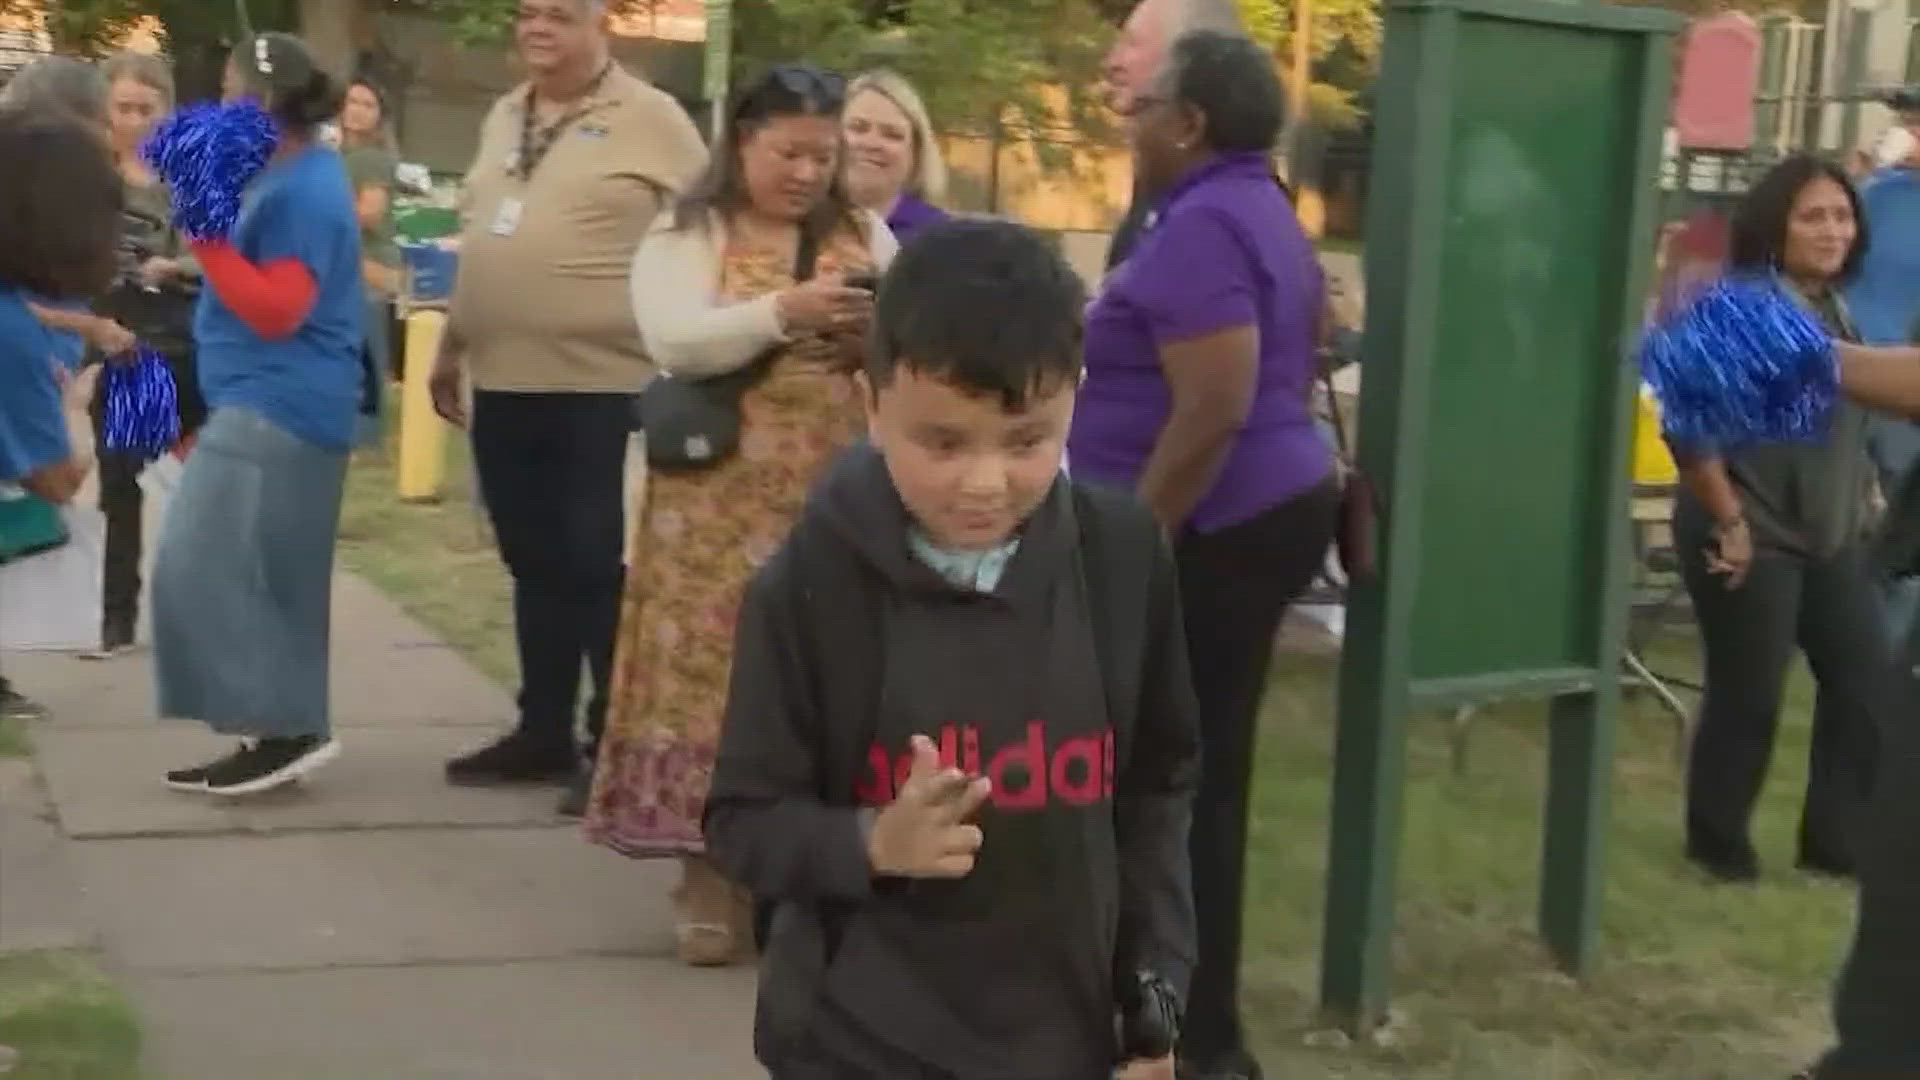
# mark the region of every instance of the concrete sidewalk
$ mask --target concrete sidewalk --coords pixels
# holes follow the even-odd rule
[[[42,786],[24,768],[0,769],[0,949],[99,945],[144,1018],[151,1080],[578,1080],[584,1078],[727,1080],[765,1075],[751,1061],[752,970],[692,971],[673,962],[667,863],[633,863],[592,847],[552,814],[556,790],[479,791],[448,788],[439,771],[445,758],[485,741],[512,714],[509,696],[361,581],[344,575],[336,585],[332,676],[341,759],[307,783],[259,803],[225,804],[167,791],[162,773],[222,752],[224,742],[195,725],[156,723],[147,654],[97,664],[51,654],[8,654],[6,673],[53,714],[31,731]]]

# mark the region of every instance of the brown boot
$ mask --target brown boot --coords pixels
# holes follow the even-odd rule
[[[691,967],[717,967],[730,965],[752,953],[752,905],[747,893],[726,879],[707,858],[699,856],[681,857],[682,879],[673,896],[676,919],[676,939],[680,960]]]

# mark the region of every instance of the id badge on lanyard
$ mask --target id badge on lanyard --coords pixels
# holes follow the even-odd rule
[[[493,235],[501,237],[510,237],[518,231],[524,213],[525,203],[519,196],[507,196],[501,200],[490,227],[490,231]]]

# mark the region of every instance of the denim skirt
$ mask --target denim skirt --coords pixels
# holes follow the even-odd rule
[[[152,576],[153,649],[161,717],[198,720],[222,734],[262,737],[320,736],[329,732],[328,680],[331,584],[336,535],[348,460],[348,453],[308,442],[244,407],[224,407],[214,410],[187,459],[163,527]]]

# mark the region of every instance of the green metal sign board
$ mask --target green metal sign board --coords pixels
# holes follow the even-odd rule
[[[705,0],[705,42],[703,91],[710,104],[710,138],[716,146],[723,135],[729,94],[732,57],[733,25],[732,0]]]
[[[1539,923],[1548,944],[1567,969],[1582,972],[1594,954],[1625,608],[1631,410],[1638,379],[1628,355],[1642,316],[1657,220],[1656,179],[1679,17],[1650,9],[1530,0],[1399,0],[1387,9],[1365,252],[1368,304],[1358,463],[1382,492],[1379,574],[1352,585],[1342,666],[1322,984],[1328,1015],[1359,1032],[1385,1012],[1409,712],[1513,696],[1548,699],[1551,735]]]

